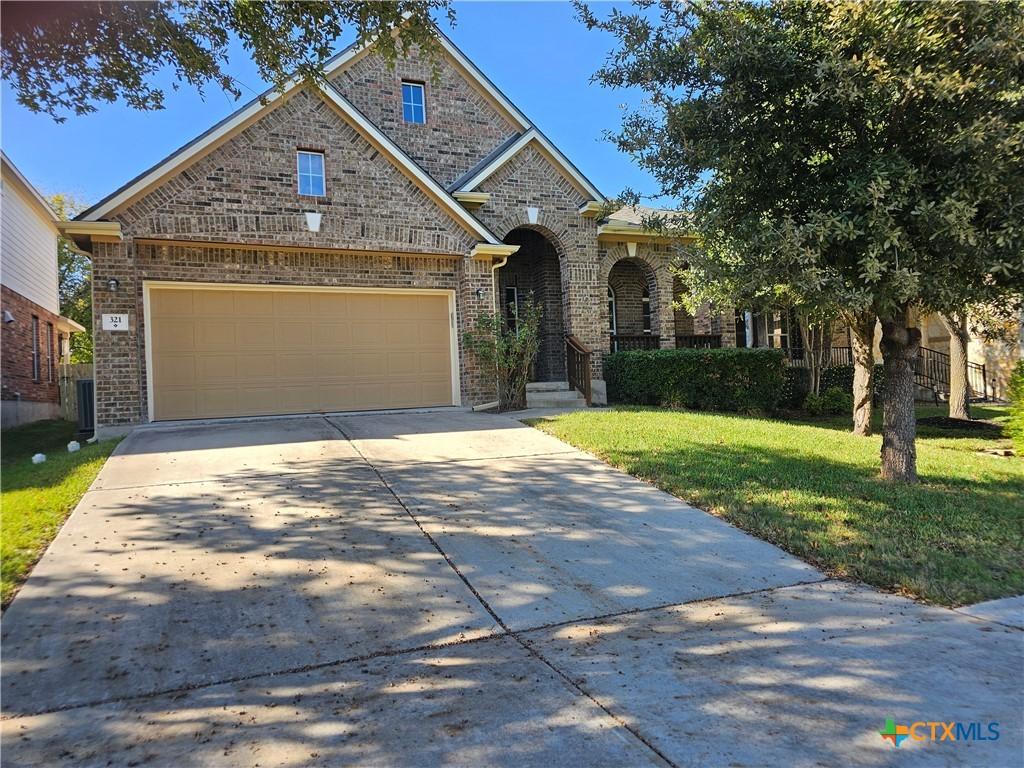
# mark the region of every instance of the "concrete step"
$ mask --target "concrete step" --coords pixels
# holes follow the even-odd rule
[[[554,400],[549,398],[535,397],[528,397],[527,402],[527,408],[578,409],[583,409],[587,407],[585,400],[581,398],[577,400]]]
[[[527,404],[529,408],[586,408],[585,398],[575,390],[549,390],[547,391],[527,391]]]
[[[562,381],[555,381],[551,382],[531,382],[526,385],[527,392],[541,392],[570,391],[568,382]]]

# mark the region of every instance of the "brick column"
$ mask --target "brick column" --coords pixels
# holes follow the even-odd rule
[[[720,331],[722,338],[722,347],[735,347],[739,345],[736,336],[735,314],[733,307],[728,307],[719,314]],[[743,344],[739,344],[742,347],[745,342],[745,338]]]
[[[146,420],[143,371],[141,358],[143,354],[142,283],[137,277],[131,240],[114,243],[93,243],[93,272],[94,381],[96,402],[96,426],[98,435],[114,435]],[[103,330],[102,314],[128,314],[128,331]],[[110,279],[119,280],[118,290],[112,292],[107,286]]]
[[[467,255],[460,262],[458,276],[458,289],[456,298],[458,323],[456,328],[462,373],[460,385],[463,406],[473,406],[495,401],[497,397],[496,379],[493,371],[486,370],[476,354],[467,348],[463,341],[463,334],[474,327],[480,314],[494,312],[494,295],[492,285],[492,258],[474,258]]]
[[[657,290],[651,297],[652,305],[652,331],[658,334],[661,338],[660,347],[670,349],[675,347],[675,320],[673,307],[674,293],[674,279],[668,264],[659,264],[655,271]]]

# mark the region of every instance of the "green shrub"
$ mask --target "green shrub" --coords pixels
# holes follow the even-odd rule
[[[802,406],[809,392],[810,384],[809,372],[806,368],[791,366],[786,366],[784,373],[784,379],[782,395],[780,401],[780,407],[791,409],[798,409]]]
[[[784,388],[785,365],[782,351],[769,349],[724,348],[719,349],[636,350],[611,354],[603,362],[609,402],[646,405],[662,405],[704,410],[748,412],[753,411],[771,412],[779,406]]]
[[[854,378],[854,364],[846,364],[829,366],[823,370],[821,375],[820,390],[824,392],[833,388],[837,388],[852,395]]]
[[[1016,364],[1010,377],[1009,388],[1009,396],[1011,404],[1009,422],[1006,430],[1013,441],[1015,450],[1018,455],[1024,456],[1024,360],[1020,360]]]
[[[790,367],[786,370],[782,398],[780,402],[781,407],[794,409],[804,407],[809,391],[809,372],[806,368]],[[853,363],[826,367],[821,374],[820,391],[826,392],[834,387],[850,394],[852,399],[854,374]],[[880,395],[883,381],[882,364],[875,364],[874,369],[874,392],[876,396]]]
[[[808,413],[814,416],[827,415],[840,415],[852,413],[853,401],[853,395],[838,387],[830,387],[820,395],[808,394],[803,405]]]

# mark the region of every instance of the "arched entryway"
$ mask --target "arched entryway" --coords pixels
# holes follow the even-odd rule
[[[624,258],[613,264],[608,277],[608,308],[610,352],[634,349],[657,349],[660,345],[660,336],[658,332],[656,295],[657,287],[654,271],[646,262],[635,258]]]
[[[564,307],[561,268],[557,249],[552,241],[539,231],[523,227],[512,230],[504,239],[504,243],[519,245],[519,250],[509,258],[505,266],[498,270],[499,303],[506,323],[514,325],[519,309],[531,297],[542,306],[539,349],[531,373],[531,380],[537,382],[566,381]]]

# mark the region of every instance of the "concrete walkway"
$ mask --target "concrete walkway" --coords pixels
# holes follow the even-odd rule
[[[136,432],[121,444],[9,609],[3,620],[4,765],[703,765],[1021,765],[1024,698],[1024,631],[830,580],[804,563],[510,418],[451,411],[441,413],[291,419]],[[898,750],[878,735],[886,720],[999,722],[999,741],[904,742]]]
[[[1024,629],[1024,595],[988,601],[955,609],[960,613],[993,622],[1020,629]]]

